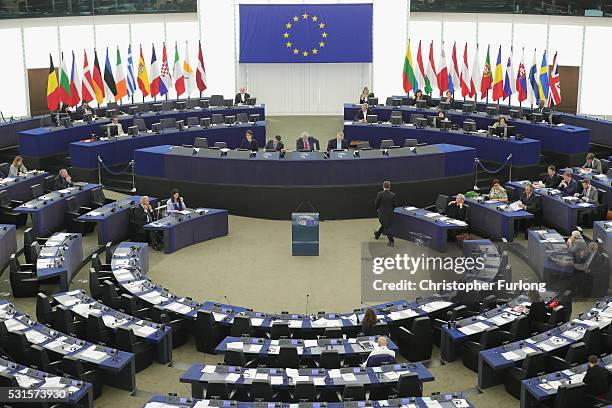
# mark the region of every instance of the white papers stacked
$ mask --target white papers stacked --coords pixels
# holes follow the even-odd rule
[[[406,319],[414,317],[419,315],[417,312],[411,309],[406,309],[404,310],[396,311],[389,313],[388,317],[393,321]]]
[[[21,388],[30,388],[31,386],[40,382],[40,380],[24,375],[19,374],[15,374],[15,378],[18,384]]]
[[[37,269],[43,269],[52,268],[56,267],[55,258],[44,258],[40,259],[40,257],[37,261],[36,265]]]
[[[5,320],[5,325],[8,331],[10,332],[21,331],[27,328],[29,326],[27,326],[16,319],[8,319],[10,320]]]
[[[230,350],[238,350],[242,351],[243,349],[243,343],[241,342],[228,342],[227,345],[227,349]]]
[[[188,306],[181,303],[175,302],[173,302],[165,306],[165,308],[174,312],[181,314],[186,314],[190,312],[191,308]]]
[[[352,373],[346,373],[342,374],[342,377],[345,382],[353,382],[357,380],[356,376]]]
[[[489,327],[487,324],[481,322],[477,322],[472,324],[464,326],[458,329],[458,330],[466,335],[470,335],[472,334],[479,333],[485,330]]]
[[[29,330],[25,332],[25,334],[26,338],[32,343],[36,344],[40,344],[48,340],[50,338],[45,335],[44,334],[34,330]]]
[[[109,356],[104,352],[95,350],[96,345],[93,345],[78,354],[84,359],[95,362],[99,362],[104,360]]]
[[[158,330],[150,326],[145,325],[138,328],[134,330],[135,335],[142,337],[147,337],[151,335],[157,331]]]
[[[201,371],[203,373],[214,373],[216,368],[216,366],[214,365],[204,365]]]
[[[452,303],[445,301],[434,301],[420,306],[419,308],[425,312],[429,313],[437,311],[443,309],[452,305]]]
[[[240,378],[240,375],[236,373],[229,373],[225,378],[226,383],[227,382],[234,383]]]

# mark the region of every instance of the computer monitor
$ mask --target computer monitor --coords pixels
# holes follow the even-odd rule
[[[400,126],[402,122],[402,117],[400,116],[391,116],[390,118],[390,122],[392,125],[393,126]]]
[[[377,119],[377,115],[373,114],[372,115],[368,114],[366,120],[367,118],[367,123],[372,124],[373,124],[377,123],[378,117]]]
[[[476,132],[477,128],[476,127],[476,123],[474,120],[470,120],[466,119],[463,123],[463,128],[464,132],[468,133],[471,132]]]
[[[256,105],[257,99],[254,97],[250,97],[252,98],[247,98],[246,104],[250,106],[252,106]]]
[[[441,101],[439,104],[438,108],[443,111],[449,110],[451,107],[451,102],[445,101]]]
[[[118,136],[118,127],[110,124],[106,125],[101,126],[102,133],[102,137],[113,137]]]
[[[83,121],[87,123],[91,123],[93,120],[93,115],[90,113],[85,113],[83,116]]]
[[[419,117],[417,118],[416,119],[416,127],[419,128],[426,128],[428,119],[425,117]]]
[[[154,133],[161,133],[162,129],[162,124],[159,122],[155,123],[153,123],[151,129]]]
[[[531,117],[531,122],[533,123],[537,123],[542,121],[542,114],[537,112],[532,112]]]
[[[128,109],[128,114],[134,116],[136,116],[138,113],[139,107],[137,106],[130,106],[126,109]]]
[[[66,128],[72,127],[71,126],[71,119],[69,116],[65,116],[60,118],[60,125]]]
[[[129,126],[128,129],[128,135],[132,136],[136,136],[140,133],[139,132],[138,126]]]
[[[518,119],[522,117],[523,115],[522,108],[513,108],[509,110],[510,116],[510,117],[514,119]]]
[[[367,102],[369,106],[373,106],[378,105],[378,98],[374,97],[368,97],[367,100]]]
[[[209,109],[210,107],[210,100],[208,99],[204,99],[200,100],[200,106],[204,109]]]
[[[236,116],[234,115],[228,115],[226,116],[225,117],[225,124],[229,126],[231,126],[235,124],[236,120]]]
[[[223,103],[226,108],[231,108],[233,105],[233,100],[231,99],[224,99]]]
[[[106,109],[106,113],[105,114],[106,118],[110,118],[116,115],[117,114],[117,110],[115,109]]]
[[[260,115],[258,114],[250,114],[249,117],[249,122],[253,123],[253,124],[259,121]]]
[[[445,118],[446,119],[440,120],[438,121],[440,130],[445,130],[443,131],[450,130],[452,126],[452,122],[449,120]]]
[[[493,135],[495,131],[495,127],[491,125],[492,126],[488,126],[487,130],[487,134],[488,136],[492,136]]]
[[[200,106],[200,101],[197,99],[188,99],[186,102],[186,108],[189,109],[193,109]]]
[[[499,136],[499,137],[503,137],[506,138],[511,136],[514,135],[514,126],[508,126],[502,127],[504,126],[500,126],[495,129],[495,134]]]
[[[499,107],[495,105],[491,105],[493,106],[487,106],[486,111],[487,116],[495,116],[499,114]]]
[[[177,120],[176,123],[176,127],[179,131],[183,131],[185,128],[184,121],[182,120]]]
[[[420,100],[416,100],[415,104],[416,108],[421,109],[427,108],[427,101],[422,99]]]
[[[151,106],[152,110],[155,112],[160,112],[162,109],[162,103],[153,103]]]
[[[211,123],[211,119],[207,117],[208,118],[200,118],[200,126],[203,128],[209,128]]]
[[[186,101],[178,101],[175,103],[176,109],[181,111],[186,110],[187,105]]]
[[[395,107],[400,107],[402,104],[402,100],[399,98],[393,98],[392,101],[392,106]]]
[[[474,111],[474,104],[472,103],[463,103],[462,106],[462,112],[465,113],[473,113]]]

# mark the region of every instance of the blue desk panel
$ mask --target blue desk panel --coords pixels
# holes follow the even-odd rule
[[[558,114],[561,118],[561,121],[570,125],[578,126],[589,129],[590,133],[591,143],[603,145],[612,148],[612,121],[598,118],[591,118],[580,115],[575,115],[563,113]]]
[[[101,158],[106,166],[110,166],[130,162],[134,157],[134,150],[161,145],[193,145],[195,138],[203,137],[207,138],[209,145],[213,146],[216,141],[225,141],[230,149],[239,148],[247,130],[252,130],[255,138],[261,147],[265,147],[265,121],[261,121],[256,124],[238,124],[230,126],[222,125],[206,128],[195,126],[180,132],[176,129],[167,129],[158,134],[150,132],[133,137],[125,136],[112,140],[89,142],[75,142],[70,144],[69,148],[70,162],[73,167],[88,169],[96,169],[98,165],[97,156]]]
[[[38,184],[44,184],[44,180],[49,174],[46,172],[33,172],[23,176],[16,177],[9,181],[4,180],[0,184],[0,191],[7,191],[8,200],[24,201],[28,201],[33,198],[31,190],[31,186]]]
[[[55,127],[41,127],[19,132],[19,146],[21,155],[41,158],[42,157],[57,155],[68,152],[70,143],[89,138],[98,131],[100,126],[109,123],[109,119],[101,118],[91,123],[74,122],[71,128]],[[132,126],[134,118],[140,118],[144,120],[148,128],[153,124],[165,118],[174,118],[178,120],[184,120],[189,116],[204,117],[210,117],[214,114],[233,115],[237,113],[260,114],[260,119],[264,119],[265,106],[256,107],[244,106],[231,108],[191,109],[193,110],[152,113],[148,113],[136,116],[124,115],[119,116],[119,121],[126,132],[128,126]]]
[[[27,118],[1,123],[0,124],[0,148],[4,148],[18,145],[18,136],[19,132],[39,127],[42,125],[43,116],[37,116],[35,117]]]
[[[8,263],[11,255],[17,252],[16,229],[16,225],[10,225],[0,224],[0,275],[2,275],[4,269]]]
[[[469,207],[469,218],[470,228],[477,232],[482,233],[489,238],[497,240],[504,238],[508,240],[508,242],[512,242],[514,238],[514,225],[516,220],[533,218],[533,214],[523,210],[515,211],[509,211],[497,209],[505,204],[498,202],[479,202],[471,198],[466,198],[466,202]]]
[[[590,135],[588,129],[576,126],[565,125],[561,126],[550,126],[546,123],[537,123],[533,124],[529,121],[520,119],[514,119],[509,122],[515,127],[515,131],[524,134],[527,138],[539,140],[543,151],[548,151],[565,154],[575,154],[582,153],[586,154],[589,150]],[[420,109],[410,106],[401,106],[401,108],[394,108],[386,106],[377,106],[373,109],[373,113],[378,115],[379,120],[388,121],[392,110],[401,110],[404,121],[409,121],[410,115],[419,113],[428,116],[435,116],[438,109]],[[478,129],[485,129],[495,121],[498,117],[490,117],[483,113],[464,114],[457,110],[448,110],[447,115],[454,124],[461,126],[465,119],[473,119]],[[344,120],[353,120],[358,108],[352,104],[344,104]]]
[[[606,196],[608,207],[608,209],[612,209],[612,179],[603,174],[603,175],[584,172],[579,168],[573,167],[575,168],[568,168],[560,169],[559,173],[563,174],[566,170],[572,174],[572,178],[578,181],[579,187],[581,191],[582,187],[579,182],[583,179],[587,179],[591,181],[592,186],[598,189],[602,190],[606,192]]]
[[[44,281],[53,278],[59,278],[61,291],[67,291],[74,276],[79,270],[80,265],[83,259],[83,246],[81,234],[75,233],[56,233],[49,238],[41,249],[36,262],[36,274],[39,281]]]
[[[596,221],[593,225],[593,238],[595,239],[600,238],[603,242],[603,250],[607,253],[609,257],[612,256],[612,221]]]
[[[417,139],[419,143],[435,144],[446,143],[469,147],[476,149],[476,155],[480,160],[501,163],[505,163],[508,156],[512,153],[512,163],[517,166],[538,165],[540,158],[540,141],[526,138],[522,140],[504,139],[477,134],[467,134],[462,131],[442,131],[436,128],[418,128],[409,125],[393,126],[389,124],[380,124],[372,125],[356,122],[350,123],[346,122],[344,126],[345,137],[349,142],[354,140],[363,141],[368,141],[372,147],[379,148],[382,139],[393,139],[396,146],[404,146],[404,139]]]

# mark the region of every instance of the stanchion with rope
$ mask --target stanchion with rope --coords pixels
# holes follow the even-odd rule
[[[509,154],[505,161],[499,168],[495,170],[491,170],[485,167],[479,159],[480,158],[475,158],[475,175],[474,190],[478,190],[478,166],[487,173],[490,174],[494,174],[498,173],[504,169],[509,164],[509,180],[512,180],[512,154]]]
[[[132,187],[131,191],[136,193],[135,178],[135,161],[131,160],[125,168],[119,172],[115,172],[108,168],[104,163],[100,156],[97,156],[98,164],[98,174],[99,184],[102,184],[101,177],[101,172],[102,168],[107,172],[112,175],[117,176],[121,175],[127,172],[131,167],[132,183]]]

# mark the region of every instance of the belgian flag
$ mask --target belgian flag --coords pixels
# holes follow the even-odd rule
[[[53,111],[57,109],[60,99],[59,89],[57,76],[53,62],[51,54],[50,55],[50,65],[48,77],[47,92],[47,105],[50,111]]]

